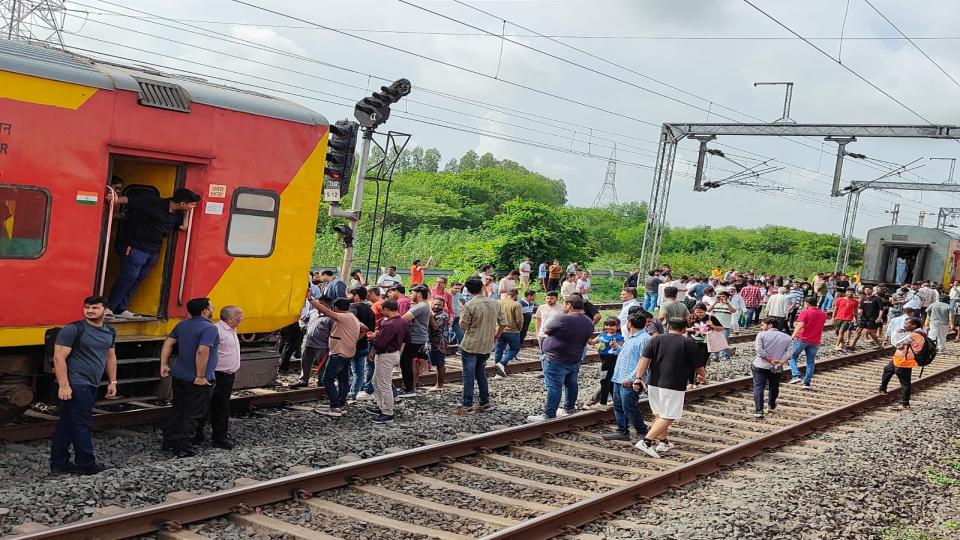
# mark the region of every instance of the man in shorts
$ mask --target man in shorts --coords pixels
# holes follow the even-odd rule
[[[855,297],[854,289],[848,288],[844,291],[844,296],[836,300],[833,307],[833,322],[837,337],[836,340],[835,351],[840,351],[845,348],[850,335],[854,317],[858,310],[859,302]]]
[[[871,287],[865,287],[859,303],[857,326],[856,332],[853,340],[850,346],[851,350],[855,349],[862,333],[865,332],[868,339],[872,340],[878,349],[883,348],[878,333],[883,324],[883,303],[882,299],[874,295]]]
[[[667,432],[673,422],[681,418],[688,377],[691,370],[695,370],[697,383],[703,383],[706,379],[705,363],[696,343],[686,335],[687,320],[680,318],[672,318],[667,321],[668,330],[666,334],[655,336],[647,345],[634,373],[634,389],[638,392],[645,387],[648,394],[648,402],[653,413],[657,418],[645,436],[636,443],[635,447],[653,458],[660,458],[660,453],[669,451],[673,446],[667,439]],[[644,383],[644,375],[649,367],[650,372],[646,383]]]

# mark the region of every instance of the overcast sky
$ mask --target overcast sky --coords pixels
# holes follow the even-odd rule
[[[303,2],[288,0],[248,0],[279,15],[228,0],[124,0],[123,4],[93,0],[68,1],[65,41],[69,47],[119,55],[144,63],[194,71],[213,80],[252,84],[266,92],[300,102],[333,121],[352,116],[352,104],[387,80],[407,77],[415,88],[383,128],[413,134],[412,144],[440,149],[444,162],[471,149],[515,160],[530,168],[565,180],[571,204],[589,207],[603,182],[611,147],[617,143],[617,189],[620,202],[648,199],[661,123],[678,122],[734,121],[775,120],[782,114],[783,87],[753,87],[756,81],[795,81],[791,118],[802,123],[887,123],[922,124],[926,122],[802,41],[741,0],[478,1],[374,0]],[[691,191],[696,141],[681,142],[667,219],[675,225],[734,225],[744,227],[779,224],[824,232],[840,232],[844,201],[828,197],[837,145],[816,139],[726,137],[713,142],[737,163],[711,157],[706,178],[716,180],[772,157],[769,166],[784,168],[752,181],[763,186],[727,186],[701,194]],[[863,0],[850,0],[844,26],[845,0],[757,1],[760,8],[836,58],[843,25],[842,62],[934,124],[957,124],[960,87],[906,40],[894,29]],[[952,77],[960,81],[960,2],[869,0],[910,38],[914,42]],[[847,148],[873,159],[866,163],[848,159],[843,172],[845,181],[874,179],[895,166],[917,160],[923,167],[903,177],[911,181],[945,182],[950,163],[927,158],[958,156],[960,143],[946,141],[861,139]],[[862,237],[868,228],[889,223],[893,203],[901,202],[900,223],[916,224],[921,209],[933,214],[925,223],[932,226],[940,206],[960,206],[960,195],[910,192],[864,193],[855,231]],[[576,47],[620,66],[611,65],[563,45]],[[536,36],[516,25],[557,38],[560,43]],[[504,21],[509,42],[482,32],[503,33]],[[315,26],[347,31],[353,37]],[[522,139],[537,146],[502,139]],[[446,19],[413,6],[444,14]]]

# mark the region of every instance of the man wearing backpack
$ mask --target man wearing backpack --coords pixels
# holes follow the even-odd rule
[[[104,469],[95,459],[90,429],[97,390],[105,369],[108,373],[109,383],[106,390],[106,398],[117,396],[117,361],[115,351],[116,330],[104,322],[108,299],[98,295],[85,298],[83,307],[84,318],[66,326],[57,333],[53,355],[54,369],[58,384],[58,396],[60,400],[60,416],[52,439],[50,465],[52,474],[78,473],[86,475],[95,474]],[[73,463],[70,459],[70,449],[72,445],[75,459]]]
[[[920,366],[924,366],[930,363],[936,355],[936,347],[934,343],[920,328],[922,324],[920,318],[910,317],[904,323],[904,327],[891,339],[897,347],[891,362],[884,368],[880,386],[877,391],[882,394],[886,394],[889,381],[896,375],[900,383],[900,404],[895,410],[908,409],[911,390],[911,384],[912,368]]]

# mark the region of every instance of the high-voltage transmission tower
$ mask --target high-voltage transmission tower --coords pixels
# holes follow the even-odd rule
[[[618,204],[618,198],[616,190],[616,144],[615,142],[608,164],[604,182],[593,204],[593,208],[604,207]]]
[[[0,0],[0,38],[12,40],[35,42],[49,42],[63,47],[62,33],[66,14],[65,0]]]

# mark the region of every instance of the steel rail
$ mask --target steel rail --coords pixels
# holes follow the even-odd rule
[[[308,496],[313,493],[346,486],[356,482],[443,462],[564,432],[575,430],[611,420],[613,411],[587,411],[542,422],[528,424],[454,440],[434,444],[354,462],[202,495],[183,501],[163,503],[114,515],[91,519],[14,537],[18,540],[63,539],[116,539],[133,537],[230,513],[243,505],[250,508]],[[688,401],[708,398],[752,386],[752,377],[743,377],[685,392]],[[817,364],[818,371],[830,370],[891,352],[892,348],[874,350],[822,361]],[[637,501],[631,495],[629,505]],[[553,519],[558,519],[565,514],[560,514]]]
[[[317,387],[282,391],[266,394],[257,394],[233,397],[230,402],[231,414],[245,414],[257,408],[281,407],[324,399],[327,395],[324,388]],[[146,408],[98,414],[93,417],[91,427],[92,431],[102,431],[107,429],[156,424],[164,421],[169,412],[169,406],[159,406],[152,408]],[[12,443],[43,439],[51,437],[55,429],[56,419],[18,424],[9,424],[0,428],[0,443]],[[538,360],[509,363],[506,368],[509,375],[542,370],[542,365]],[[462,370],[450,370],[445,373],[444,383],[458,383],[462,377]],[[751,342],[757,334],[749,333],[729,338],[729,344],[735,344]],[[423,385],[433,385],[438,381],[436,372],[420,375],[419,382]],[[585,356],[588,363],[598,361],[599,357],[594,351]],[[493,366],[486,366],[487,375],[496,375],[496,370]],[[536,345],[536,340],[528,340],[531,346]],[[394,382],[399,383],[401,379],[397,378]],[[153,399],[144,396],[143,400]]]
[[[648,502],[653,497],[709,475],[745,459],[758,455],[768,449],[781,446],[800,437],[896,399],[897,393],[875,395],[832,410],[765,435],[708,455],[655,475],[531,519],[483,537],[483,540],[522,539],[526,540],[551,538],[631,506]],[[922,389],[960,374],[960,364],[913,382],[913,389]]]

